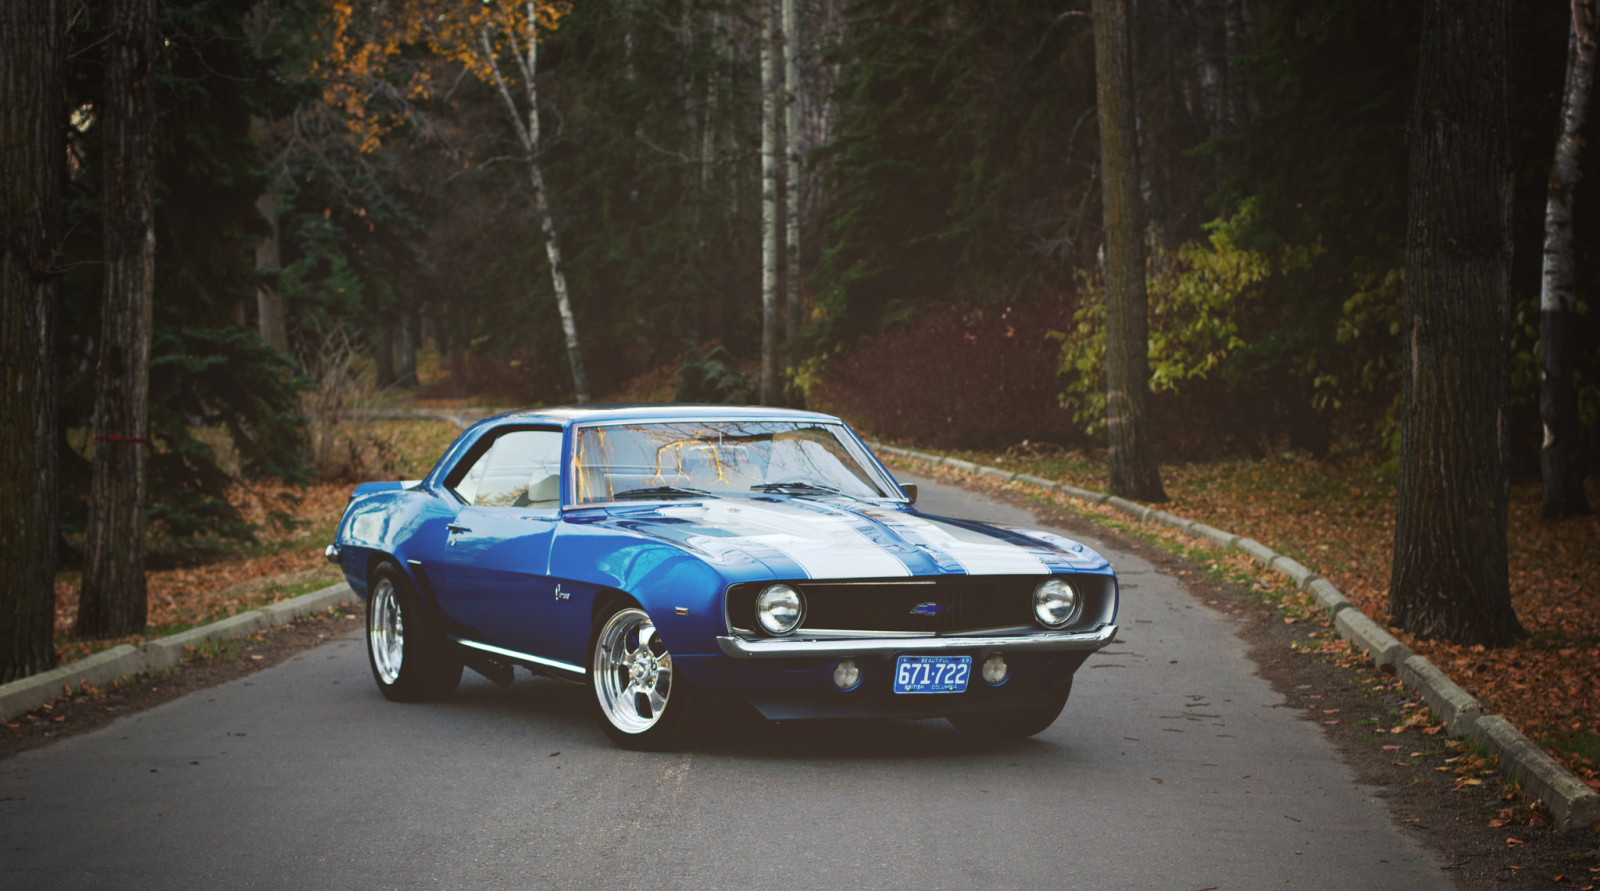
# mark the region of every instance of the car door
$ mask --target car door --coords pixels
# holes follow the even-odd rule
[[[444,481],[449,494],[461,502],[454,520],[422,548],[423,565],[442,612],[463,637],[521,654],[538,655],[556,586],[547,576],[553,532],[559,519],[562,431],[544,428],[512,428],[496,432],[489,442],[473,449]]]

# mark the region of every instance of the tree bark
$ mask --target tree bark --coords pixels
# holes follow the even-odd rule
[[[1143,501],[1165,501],[1166,497],[1155,458],[1147,411],[1149,385],[1147,296],[1145,274],[1144,216],[1141,202],[1126,0],[1094,0],[1093,9],[1098,112],[1101,144],[1105,242],[1107,409],[1111,493]]]
[[[539,159],[541,136],[537,87],[538,35],[536,4],[530,0],[525,5],[529,31],[526,50],[522,51],[520,35],[506,34],[525,82],[528,110],[525,117],[519,110],[502,73],[487,31],[480,33],[480,42],[485,61],[492,73],[493,81],[514,131],[527,155],[532,196],[544,241],[575,390],[575,400],[579,403],[590,402],[589,389],[564,270],[557,232]]]
[[[1580,351],[1573,335],[1576,313],[1572,220],[1573,197],[1579,174],[1579,156],[1595,61],[1595,0],[1573,0],[1561,125],[1547,195],[1541,300],[1540,358],[1541,366],[1540,412],[1543,429],[1540,467],[1543,485],[1543,515],[1547,520],[1592,513],[1584,489],[1584,472],[1575,370]]]
[[[57,396],[54,353],[55,313],[62,285],[55,256],[64,236],[62,186],[65,179],[64,70],[65,0],[0,3],[0,164],[0,279],[0,467],[6,468],[7,481],[0,489],[0,683],[47,670],[56,662],[53,644],[57,526]]]
[[[764,405],[777,405],[781,397],[780,373],[777,350],[778,326],[778,263],[782,251],[778,225],[778,95],[776,45],[778,38],[773,0],[762,0],[763,12],[760,56],[762,107],[761,152],[762,200],[762,314],[760,400]]]
[[[280,232],[277,205],[278,198],[276,182],[274,182],[258,197],[256,206],[268,228],[268,234],[257,243],[255,251],[255,267],[258,273],[275,274],[281,270]],[[268,280],[258,281],[256,290],[259,331],[263,341],[281,351],[288,352],[286,320],[282,296]],[[265,157],[272,153],[271,124],[262,118],[252,117],[250,129],[252,138]]]
[[[154,279],[154,107],[150,91],[155,46],[155,0],[114,0],[110,5],[107,63],[100,114],[104,149],[104,290],[91,445],[93,471],[85,546],[85,566],[75,631],[84,638],[120,637],[145,627],[147,602],[144,568],[145,514],[145,473],[148,450],[149,373]]]
[[[781,22],[783,43],[785,123],[784,138],[787,163],[785,181],[786,202],[785,327],[786,387],[786,404],[798,405],[803,394],[793,392],[797,360],[797,342],[801,325],[801,199],[802,169],[801,126],[802,111],[796,0],[782,0]]]
[[[1418,637],[1492,646],[1507,646],[1522,632],[1510,601],[1507,555],[1508,465],[1508,370],[1507,347],[1512,169],[1509,147],[1508,50],[1510,20],[1507,0],[1428,0],[1424,5],[1417,88],[1409,128],[1409,181],[1402,391],[1402,431],[1395,537],[1389,608],[1393,621]]]

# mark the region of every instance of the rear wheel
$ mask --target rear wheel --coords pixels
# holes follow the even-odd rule
[[[971,740],[978,743],[997,742],[1027,738],[1044,731],[1058,718],[1070,695],[1071,685],[1069,681],[1043,708],[950,715],[946,719]]]
[[[452,694],[459,684],[463,663],[427,615],[420,599],[407,578],[394,564],[385,562],[379,565],[371,574],[367,607],[367,647],[370,668],[380,690],[387,699],[405,702],[444,698]]]
[[[634,750],[659,751],[681,747],[688,739],[690,689],[675,669],[671,654],[659,638],[650,616],[634,605],[623,605],[611,612],[599,625],[590,648],[591,687],[601,728],[618,745]]]

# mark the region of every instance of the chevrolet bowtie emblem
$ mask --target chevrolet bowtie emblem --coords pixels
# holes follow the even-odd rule
[[[950,607],[946,605],[933,602],[925,602],[917,605],[910,610],[910,614],[914,615],[935,616],[947,611]]]

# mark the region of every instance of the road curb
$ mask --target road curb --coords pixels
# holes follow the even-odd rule
[[[1106,505],[1142,521],[1169,525],[1219,549],[1245,553],[1264,569],[1283,575],[1309,594],[1345,640],[1365,651],[1380,669],[1396,673],[1404,685],[1417,691],[1453,737],[1470,737],[1497,754],[1507,775],[1520,780],[1531,795],[1545,801],[1557,831],[1600,827],[1600,796],[1500,715],[1481,715],[1481,704],[1423,656],[1417,655],[1343,596],[1333,584],[1293,558],[1275,552],[1260,542],[1117,497],[1031,476],[1014,473],[908,449],[869,443],[876,451],[956,468],[972,473],[1037,485],[1098,505]]]
[[[0,685],[0,721],[31,711],[84,685],[98,686],[130,676],[172,667],[182,660],[185,647],[245,636],[285,624],[298,617],[344,603],[354,603],[357,599],[347,583],[340,582],[314,592],[149,642],[139,647],[123,644],[37,675]]]

